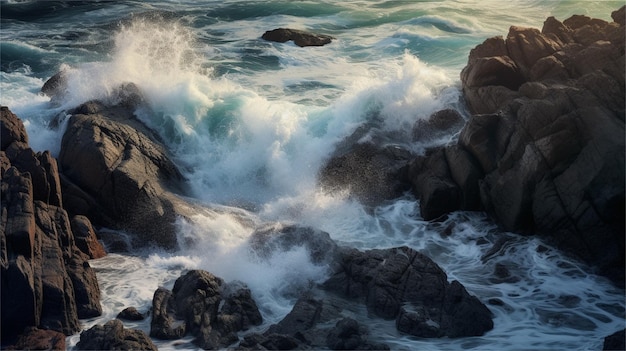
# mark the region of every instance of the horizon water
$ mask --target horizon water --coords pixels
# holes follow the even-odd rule
[[[204,269],[228,281],[240,281],[249,286],[265,321],[248,332],[262,332],[289,313],[300,291],[329,277],[328,267],[314,265],[303,246],[261,257],[252,252],[247,240],[254,231],[267,226],[296,224],[324,230],[339,244],[363,250],[407,245],[426,254],[494,313],[494,329],[480,337],[428,339],[416,338],[396,332],[393,321],[365,317],[364,311],[353,312],[368,329],[372,340],[386,343],[394,350],[563,350],[600,350],[604,337],[625,327],[624,292],[583,264],[553,248],[539,238],[503,232],[481,212],[455,212],[442,223],[427,223],[419,215],[419,202],[410,194],[373,208],[365,207],[344,193],[327,193],[317,183],[317,174],[338,143],[361,126],[372,121],[397,144],[418,154],[428,147],[454,142],[455,134],[424,142],[413,142],[409,132],[416,121],[444,108],[454,108],[467,118],[458,78],[472,48],[491,36],[507,34],[510,25],[541,28],[546,17],[554,16],[561,21],[576,13],[609,20],[611,12],[624,5],[624,1],[394,1],[372,0],[324,1],[172,1],[2,1],[0,105],[7,106],[24,121],[32,149],[58,155],[64,124],[51,129],[54,117],[67,121],[66,111],[91,99],[111,100],[113,90],[122,83],[132,82],[143,92],[146,104],[135,112],[140,119],[159,133],[186,177],[192,199],[206,206],[208,210],[178,221],[180,250],[145,249],[89,261],[96,270],[102,294],[103,316],[80,321],[84,329],[111,320],[125,307],[134,306],[141,312],[148,312],[154,291],[160,286],[170,287],[188,269]],[[336,37],[328,46],[303,48],[260,40],[265,31],[280,27],[299,28]],[[69,93],[56,104],[39,92],[44,82],[61,69],[69,73]],[[160,349],[195,349],[189,338],[177,341],[155,341]],[[514,279],[494,279],[495,266],[506,266]],[[124,322],[126,326],[149,331],[149,318],[141,322]],[[489,251],[502,237],[507,239],[497,252]],[[68,346],[78,343],[79,334],[68,337]],[[452,228],[450,236],[441,235],[443,228]]]

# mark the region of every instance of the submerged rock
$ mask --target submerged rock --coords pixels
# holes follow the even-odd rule
[[[283,43],[292,40],[297,45],[301,47],[314,46],[322,46],[331,43],[334,38],[327,35],[316,34],[300,30],[285,28],[280,28],[268,31],[267,31],[262,35],[262,39],[269,41],[271,41]]]

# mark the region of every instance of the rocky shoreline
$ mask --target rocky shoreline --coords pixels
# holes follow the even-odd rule
[[[454,110],[439,111],[427,122],[417,123],[412,134],[415,140],[460,130],[458,142],[428,150],[423,156],[383,143],[359,143],[371,126],[362,127],[342,143],[320,173],[320,182],[328,189],[348,188],[363,204],[374,205],[411,189],[419,201],[423,219],[436,221],[457,210],[484,210],[506,231],[545,237],[561,249],[586,262],[618,286],[624,288],[625,145],[624,30],[626,16],[623,7],[612,14],[613,23],[577,15],[561,22],[550,16],[542,29],[511,27],[507,37],[490,38],[470,52],[468,64],[461,74],[464,96],[472,116],[467,122]],[[186,198],[185,180],[157,135],[134,116],[132,111],[143,102],[141,92],[132,82],[119,87],[110,101],[88,101],[72,110],[58,160],[46,152],[35,153],[30,147],[23,123],[5,106],[1,110],[0,176],[2,180],[1,264],[2,290],[2,346],[15,349],[38,348],[64,349],[65,336],[80,332],[79,320],[101,315],[100,290],[89,260],[106,255],[94,226],[131,232],[133,246],[177,247],[174,219],[191,215],[201,207]],[[236,345],[235,349],[390,349],[372,339],[368,329],[343,311],[346,304],[364,305],[375,318],[394,320],[398,332],[425,338],[478,336],[493,329],[493,316],[487,307],[456,281],[449,282],[446,273],[429,258],[407,247],[365,251],[337,246],[324,231],[298,226],[272,226],[256,231],[250,240],[259,253],[268,247],[306,245],[313,259],[332,267],[331,278],[301,295],[290,314],[264,332],[250,334],[241,339],[239,333],[262,323],[262,317],[247,286],[226,282],[206,271],[189,271],[178,279],[171,291],[161,287],[154,293],[149,336],[141,330],[126,329],[118,319],[82,332],[77,349],[156,349],[150,338],[173,340],[191,336],[195,345],[208,350]],[[49,80],[42,90],[54,100],[65,93],[62,72]],[[623,347],[623,331],[607,340],[605,347]]]

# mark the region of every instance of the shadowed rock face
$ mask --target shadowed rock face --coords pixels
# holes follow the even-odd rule
[[[135,118],[131,109],[124,105],[109,106],[93,101],[80,106],[74,110],[63,138],[59,159],[62,170],[65,191],[64,196],[67,208],[74,213],[88,216],[101,225],[128,231],[134,235],[135,243],[140,245],[155,244],[166,247],[174,247],[176,243],[174,223],[183,201],[176,197],[170,190],[180,190],[183,177],[169,157],[164,147],[160,144],[158,136]]]
[[[78,318],[90,318],[101,314],[100,293],[95,273],[86,261],[91,257],[78,247],[71,223],[70,217],[63,207],[59,176],[56,161],[48,152],[36,153],[28,146],[26,133],[20,120],[6,108],[0,110],[3,148],[0,152],[0,166],[2,215],[0,223],[0,250],[2,297],[2,335],[4,343],[12,341],[29,326],[52,330],[69,335],[80,330]],[[84,227],[93,229],[87,218],[75,218]],[[24,335],[29,340],[45,338],[47,334],[38,332],[35,337]],[[50,334],[48,341],[53,342],[54,334]]]
[[[477,160],[485,176],[479,183],[482,204],[505,230],[532,233],[538,232],[551,238],[560,246],[598,267],[600,272],[623,284],[624,272],[624,181],[625,177],[624,144],[624,7],[613,13],[614,23],[576,15],[562,22],[552,17],[547,19],[542,30],[512,27],[506,39],[499,37],[489,39],[471,51],[468,64],[461,74],[464,92],[470,109],[475,113],[461,132],[459,145]]]
[[[301,47],[314,46],[322,46],[331,43],[333,37],[326,35],[316,34],[300,30],[285,28],[280,28],[272,30],[266,32],[262,35],[262,39],[269,41],[271,41],[283,43],[292,40],[297,45]]]

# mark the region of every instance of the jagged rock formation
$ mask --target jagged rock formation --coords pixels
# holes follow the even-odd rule
[[[123,324],[120,320],[114,319],[103,325],[97,325],[81,333],[80,340],[75,347],[79,350],[150,350],[157,351],[158,349],[151,340],[146,333],[140,330],[124,328]]]
[[[383,250],[371,250],[363,252],[354,249],[345,251],[340,262],[340,268],[324,284],[324,288],[350,298],[363,300],[369,311],[378,316],[387,319],[395,319],[397,330],[420,337],[454,337],[482,335],[493,328],[492,314],[478,299],[470,295],[458,281],[448,282],[446,273],[427,257],[406,246]]]
[[[293,311],[283,321],[271,327],[261,336],[257,336],[242,343],[245,346],[269,344],[276,342],[277,335],[283,335],[286,343],[293,337],[300,337],[299,347],[331,347],[326,344],[327,337],[333,340],[331,344],[346,342],[330,336],[330,330],[320,326],[345,318],[341,306],[350,303],[365,304],[369,312],[381,318],[395,320],[398,331],[422,337],[456,337],[481,335],[493,328],[492,314],[478,299],[468,294],[464,287],[457,281],[449,282],[444,271],[427,257],[407,247],[378,250],[361,251],[337,246],[326,233],[299,226],[274,226],[254,233],[251,240],[255,252],[288,250],[296,246],[303,246],[309,251],[313,262],[328,265],[331,277],[320,286],[327,294],[323,297],[304,295],[296,304]],[[363,334],[361,348],[368,349]],[[333,296],[345,299],[340,302],[333,302]],[[340,328],[348,327],[341,322]]]
[[[467,65],[461,73],[464,95],[472,116],[460,132],[458,143],[428,150],[424,155],[395,158],[381,148],[355,142],[363,133],[358,131],[339,146],[336,154],[320,172],[321,184],[331,189],[348,188],[363,202],[374,205],[383,200],[397,196],[403,182],[407,182],[420,202],[421,215],[426,220],[435,220],[454,210],[485,210],[507,231],[546,236],[562,249],[572,253],[598,268],[598,273],[608,276],[622,286],[624,282],[625,164],[625,93],[624,50],[625,42],[624,11],[623,7],[612,14],[613,23],[576,15],[562,22],[550,16],[541,30],[512,26],[506,38],[496,37],[488,39],[471,51]],[[415,139],[439,132],[421,123],[414,129]],[[445,111],[432,115],[453,126],[456,119]]]
[[[161,339],[179,339],[187,335],[195,336],[193,343],[204,349],[212,349],[223,348],[238,340],[237,332],[247,329],[262,322],[262,318],[257,306],[251,295],[250,290],[241,286],[225,284],[222,279],[202,270],[193,270],[177,279],[172,291],[162,288],[156,289],[153,300],[153,309],[150,336]]]
[[[85,218],[71,218],[64,209],[56,160],[47,152],[35,153],[28,145],[28,139],[22,122],[5,107],[1,110],[2,148],[0,152],[1,201],[2,207],[0,226],[0,255],[2,287],[2,331],[3,343],[11,342],[28,327],[53,330],[69,335],[80,330],[78,319],[101,315],[100,293],[95,273],[86,260],[102,255],[104,251],[97,239],[89,221]],[[75,228],[81,232],[79,239],[73,233],[72,222],[76,223]],[[86,246],[76,242],[91,244]]]
[[[623,283],[624,269],[625,129],[624,12],[623,8],[613,13],[614,23],[576,15],[562,22],[552,17],[547,19],[541,32],[535,29],[512,27],[506,39],[499,37],[489,39],[470,52],[468,65],[461,74],[464,92],[470,108],[475,114],[461,132],[458,146],[472,155],[468,159],[478,164],[485,175],[478,183],[482,205],[506,230],[527,233],[538,233],[548,236],[560,246],[598,267],[599,272]]]

